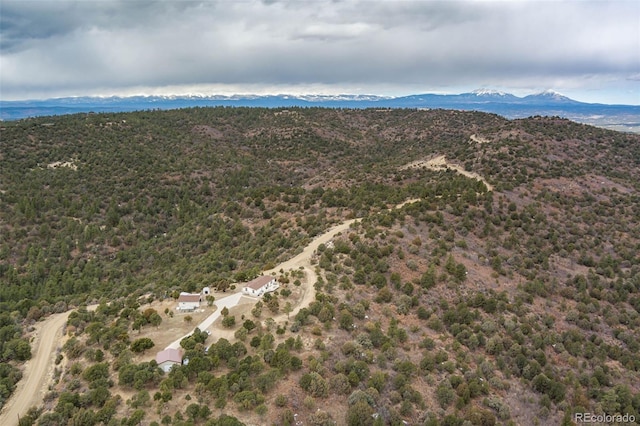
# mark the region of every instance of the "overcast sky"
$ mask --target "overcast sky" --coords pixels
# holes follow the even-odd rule
[[[455,1],[321,1],[292,1],[14,0],[0,0],[0,100],[35,99],[66,96],[154,94],[345,93],[400,95],[415,93],[459,93],[479,88],[496,89],[522,95],[550,89],[587,102],[640,104],[640,0]]]

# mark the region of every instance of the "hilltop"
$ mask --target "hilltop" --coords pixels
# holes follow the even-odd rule
[[[52,385],[42,407],[24,418],[37,424],[205,424],[255,424],[464,424],[570,424],[574,412],[640,415],[640,222],[640,137],[580,124],[557,117],[534,117],[512,120],[482,112],[407,109],[241,108],[221,107],[43,117],[0,124],[0,303],[3,403],[16,384],[36,322],[73,307]],[[267,270],[273,270],[281,287],[258,304],[252,301],[231,310],[209,330],[182,341],[190,363],[164,374],[154,367],[153,355],[187,328],[184,316],[172,315],[178,293],[212,286],[217,298],[238,291],[242,283]],[[278,268],[336,225],[343,231],[317,247],[309,262],[314,271]],[[298,305],[309,286],[316,296],[308,306]],[[95,312],[81,307],[99,303]]]

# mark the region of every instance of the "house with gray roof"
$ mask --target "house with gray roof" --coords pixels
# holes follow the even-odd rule
[[[275,291],[279,286],[276,281],[275,277],[262,275],[258,277],[251,281],[245,284],[242,289],[242,293],[249,296],[253,296],[258,297],[268,292]]]

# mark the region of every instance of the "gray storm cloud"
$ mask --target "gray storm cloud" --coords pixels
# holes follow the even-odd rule
[[[434,88],[488,85],[504,87],[530,87],[553,86],[558,89],[605,84],[636,85],[640,64],[639,2],[626,1],[537,1],[533,2],[437,1],[396,2],[388,1],[245,2],[183,1],[0,1],[0,44],[1,52],[0,95],[3,99],[103,93],[120,94],[132,88],[152,88],[189,86],[278,87],[314,85],[363,88],[390,87]]]

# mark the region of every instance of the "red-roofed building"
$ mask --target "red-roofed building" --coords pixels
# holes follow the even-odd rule
[[[179,296],[178,301],[178,305],[177,310],[184,312],[191,312],[199,308],[202,299],[201,294],[192,294],[183,292]]]
[[[178,349],[167,348],[162,351],[158,352],[156,356],[156,361],[159,367],[165,372],[169,372],[174,365],[182,365],[182,350]]]
[[[271,276],[263,276],[258,277],[251,281],[245,284],[245,285],[242,289],[242,293],[246,295],[255,296],[260,296],[268,292],[275,291],[279,286],[275,278]]]

